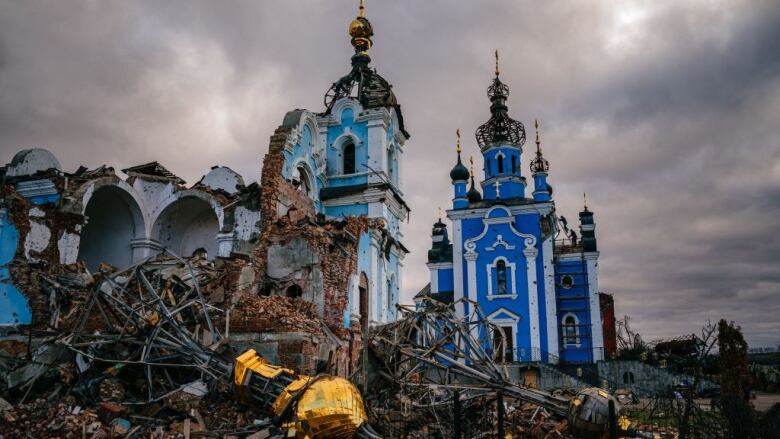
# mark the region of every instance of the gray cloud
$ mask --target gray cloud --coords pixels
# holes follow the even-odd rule
[[[618,313],[633,315],[636,326],[649,338],[692,332],[708,318],[726,317],[742,324],[752,345],[780,344],[780,268],[780,144],[780,50],[780,6],[772,0],[635,2],[517,2],[505,0],[462,2],[404,0],[391,2],[368,2],[368,12],[376,31],[373,65],[394,84],[411,136],[404,159],[405,191],[413,212],[404,237],[412,252],[405,262],[404,288],[407,299],[428,280],[424,260],[436,206],[448,207],[451,190],[447,176],[454,154],[454,128],[470,133],[489,116],[485,89],[492,75],[492,49],[500,49],[502,76],[511,88],[510,112],[530,129],[534,117],[541,118],[543,147],[548,158],[559,212],[574,219],[586,190],[598,224],[602,290],[615,294]],[[67,170],[106,163],[118,168],[157,159],[192,183],[213,164],[231,165],[249,181],[257,180],[269,137],[289,108],[321,109],[324,90],[348,70],[350,50],[345,28],[355,12],[355,1],[144,1],[111,3],[77,1],[0,1],[0,160],[7,162],[18,149],[41,145],[55,152]],[[474,139],[466,136],[465,154],[479,156]]]

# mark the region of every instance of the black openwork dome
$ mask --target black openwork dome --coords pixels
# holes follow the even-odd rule
[[[520,147],[525,143],[526,137],[524,125],[520,122],[509,117],[507,107],[505,102],[509,94],[509,87],[504,84],[497,75],[488,89],[488,96],[492,102],[491,107],[491,118],[484,124],[479,127],[476,132],[476,139],[481,149],[483,150],[498,142],[511,144]]]
[[[327,113],[331,111],[334,104],[341,99],[347,97],[357,98],[364,108],[389,107],[398,105],[397,100],[392,90],[392,85],[368,66],[370,58],[366,53],[355,54],[352,61],[353,67],[350,73],[340,79],[332,85],[325,95],[324,102]]]
[[[549,162],[542,156],[540,152],[536,152],[538,153],[530,163],[530,168],[532,173],[547,173],[549,170]]]

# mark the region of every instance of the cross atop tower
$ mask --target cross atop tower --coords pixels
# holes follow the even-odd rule
[[[497,178],[494,184],[496,192],[496,199],[500,199],[501,198],[500,194],[500,190],[501,184],[499,180]]]

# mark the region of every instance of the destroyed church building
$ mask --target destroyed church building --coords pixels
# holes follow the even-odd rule
[[[0,172],[3,179],[0,211],[0,326],[30,325],[39,328],[58,328],[63,297],[57,294],[69,274],[120,270],[167,250],[185,258],[202,258],[223,272],[220,285],[210,291],[209,300],[230,311],[230,334],[274,332],[252,322],[253,301],[282,296],[311,303],[331,339],[332,349],[323,351],[320,346],[301,348],[312,340],[306,336],[261,336],[278,350],[267,354],[289,366],[313,373],[312,358],[330,358],[335,350],[356,360],[361,335],[369,326],[394,320],[401,286],[403,260],[408,251],[404,246],[400,226],[410,213],[400,186],[403,149],[409,136],[404,127],[402,113],[390,84],[369,65],[373,30],[362,11],[349,27],[353,51],[351,71],[332,85],[325,95],[325,107],[320,112],[296,109],[287,113],[270,140],[259,183],[246,184],[242,177],[227,167],[214,167],[191,187],[157,161],[124,169],[125,178],[107,166],[66,172],[51,152],[38,148],[19,151]],[[311,358],[284,361],[283,353],[311,353]]]

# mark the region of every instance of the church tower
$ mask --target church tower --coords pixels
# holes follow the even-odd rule
[[[486,92],[490,102],[490,118],[476,130],[476,142],[483,159],[484,171],[481,181],[477,183],[472,160],[470,172],[462,162],[460,133],[458,129],[455,163],[449,174],[453,187],[452,208],[446,212],[452,224],[450,241],[448,228],[440,219],[434,224],[428,262],[432,282],[415,297],[419,305],[423,296],[440,301],[455,303],[457,313],[465,319],[473,317],[473,303],[478,304],[482,313],[496,328],[492,334],[480,334],[499,362],[591,363],[603,358],[598,300],[595,231],[592,214],[586,209],[580,214],[582,241],[567,244],[555,241],[560,232],[552,190],[547,180],[550,164],[542,153],[539,122],[536,122],[535,154],[527,166],[533,179],[533,192],[527,197],[527,180],[522,171],[522,157],[526,136],[524,124],[510,116],[508,107],[509,87],[501,79],[496,51],[496,66],[493,79]],[[577,278],[574,284],[567,286],[561,282]]]
[[[374,28],[366,16],[365,7],[361,0],[357,16],[350,24],[348,30],[354,52],[349,73],[334,83],[326,93],[324,98],[325,110],[317,118],[317,126],[320,142],[319,148],[325,163],[324,170],[326,185],[319,193],[324,214],[329,217],[363,216],[384,221],[384,230],[369,232],[359,238],[358,277],[352,281],[353,289],[350,318],[359,319],[364,323],[383,323],[394,319],[401,288],[403,258],[409,252],[402,243],[403,237],[400,227],[409,214],[402,187],[402,157],[409,134],[405,129],[400,106],[390,84],[371,65],[369,50],[373,45]]]

